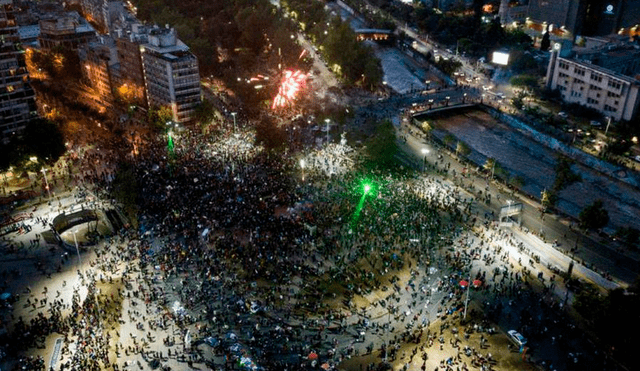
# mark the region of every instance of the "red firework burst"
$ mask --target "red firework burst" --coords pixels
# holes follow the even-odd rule
[[[273,101],[272,109],[283,107],[287,104],[292,104],[299,92],[305,84],[306,80],[306,74],[305,74],[299,70],[294,71],[292,70],[285,70],[282,81],[277,94]]]

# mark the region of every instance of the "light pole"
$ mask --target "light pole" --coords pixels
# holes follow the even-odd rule
[[[237,112],[231,112],[232,118],[233,116],[234,128],[234,133],[235,133],[237,128],[236,119]]]
[[[492,165],[491,176],[491,182],[494,178],[494,174],[496,162],[495,158]]]
[[[304,183],[305,175],[304,171],[305,169],[305,161],[304,159],[300,159],[300,165],[302,172],[302,180]]]
[[[421,151],[423,155],[423,171],[424,173],[426,169],[427,155],[429,152],[430,151],[426,148],[421,149]]]
[[[77,232],[74,230],[72,232],[74,237],[74,241],[78,257],[78,265],[81,266],[81,261],[79,251],[78,244],[77,240],[76,235]]]
[[[43,175],[45,182],[46,188],[48,192],[49,198],[50,201],[51,199],[51,194],[50,189],[46,175],[46,171],[49,169],[42,168],[41,171],[43,174]]]
[[[469,293],[471,286],[471,282],[470,275],[469,273],[469,278],[467,288],[467,293],[465,302],[464,315],[464,319],[466,320],[467,311],[469,299]]]
[[[327,144],[329,143],[329,139],[330,123],[331,120],[328,117],[326,120],[325,118],[326,126],[326,138]]]
[[[607,125],[605,131],[605,137],[607,136],[608,130],[611,123],[611,118],[609,115],[607,118]]]

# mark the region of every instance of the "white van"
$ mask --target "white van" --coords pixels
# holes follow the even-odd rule
[[[516,345],[520,348],[521,348],[527,343],[527,339],[523,337],[520,333],[515,330],[509,330],[507,334],[510,341]]]

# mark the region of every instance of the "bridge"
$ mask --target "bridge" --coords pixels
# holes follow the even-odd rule
[[[357,41],[372,40],[378,42],[392,42],[394,39],[394,35],[392,30],[384,29],[356,29],[355,32],[357,36]]]
[[[430,103],[424,106],[420,106],[416,107],[412,116],[415,118],[419,116],[427,115],[439,112],[468,108],[481,106],[477,103],[461,103],[449,105],[440,106],[440,107],[431,108],[432,104]]]

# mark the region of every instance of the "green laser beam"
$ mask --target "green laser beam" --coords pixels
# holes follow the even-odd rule
[[[354,224],[357,222],[360,216],[361,211],[364,205],[365,200],[366,196],[366,193],[362,195],[356,210],[353,217],[353,220],[352,220]]]
[[[168,139],[167,148],[170,153],[173,154],[174,148],[174,144],[173,139],[170,133],[168,135]]]
[[[352,225],[356,226],[355,225],[357,222],[360,216],[366,197],[373,189],[372,185],[370,183],[364,182],[363,185],[363,193],[361,197],[355,212],[352,219]]]

